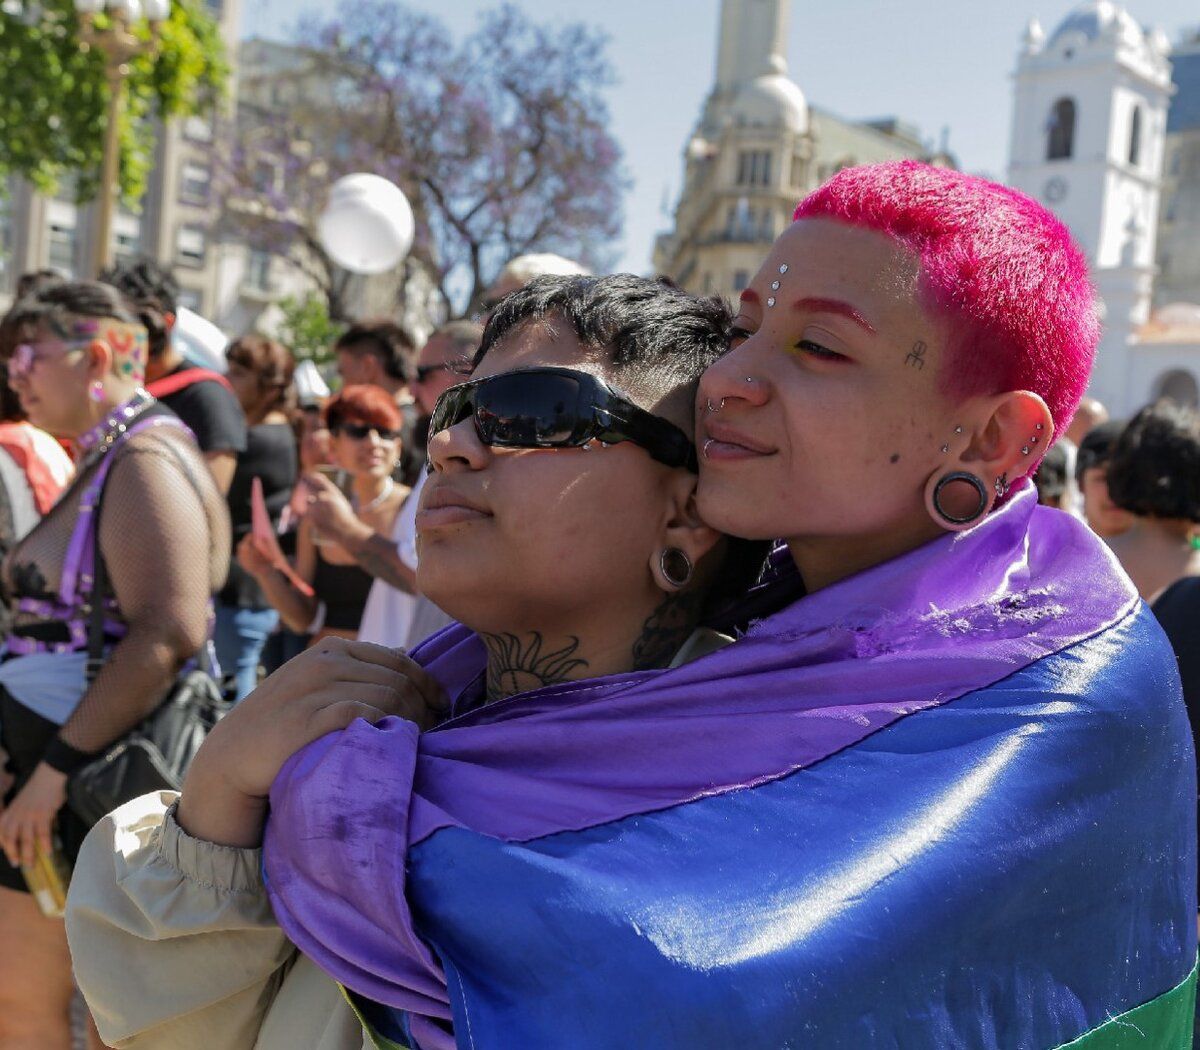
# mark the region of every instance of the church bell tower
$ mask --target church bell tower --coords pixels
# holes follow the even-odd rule
[[[1107,403],[1120,405],[1130,381],[1130,339],[1150,314],[1167,111],[1172,90],[1168,40],[1161,33],[1144,31],[1114,0],[1089,0],[1073,10],[1048,38],[1035,19],[1028,25],[1017,65],[1008,183],[1045,204],[1067,224],[1089,259],[1104,311],[1104,331],[1093,375],[1091,391]]]

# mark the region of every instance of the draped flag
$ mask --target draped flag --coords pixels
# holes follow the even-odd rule
[[[733,645],[678,668],[555,685],[466,712],[426,735],[400,719],[356,724],[294,755],[273,785],[263,864],[277,918],[296,944],[346,987],[382,1046],[636,1048],[1012,1048],[1189,1048],[1196,948],[1195,766],[1174,660],[1163,635],[1104,546],[1068,515],[1038,507],[1027,489],[983,523],[816,593],[755,624]],[[485,666],[479,639],[455,624],[415,654],[457,697]]]

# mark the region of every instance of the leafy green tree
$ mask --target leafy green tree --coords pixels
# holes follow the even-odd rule
[[[327,364],[334,359],[332,347],[346,327],[331,319],[326,298],[318,295],[311,295],[302,299],[292,296],[283,297],[277,305],[283,316],[278,326],[277,334],[280,341],[291,350],[297,360],[309,359],[319,366]]]
[[[98,191],[108,96],[104,57],[99,51],[81,49],[74,0],[28,0],[5,3],[0,12],[0,62],[5,72],[4,89],[0,94],[0,178],[20,174],[44,192],[54,192],[65,177],[74,176],[77,200],[91,200]],[[228,68],[218,27],[201,0],[172,0],[170,17],[160,26],[160,44],[154,53],[140,55],[131,61],[121,125],[121,192],[128,202],[141,199],[152,162],[156,131],[153,118],[183,116],[206,111],[218,101],[226,83]],[[144,21],[133,31],[149,40],[150,28]],[[109,25],[105,15],[97,15],[97,28]]]

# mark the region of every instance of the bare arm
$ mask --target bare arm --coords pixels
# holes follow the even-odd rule
[[[237,453],[226,450],[207,452],[203,454],[219,491],[223,497],[228,494],[237,467]]]
[[[415,574],[401,559],[396,544],[390,539],[362,524],[362,530],[348,537],[349,542],[342,541],[343,546],[361,568],[373,577],[400,591],[411,594],[416,593]]]
[[[182,664],[195,655],[206,641],[209,599],[213,583],[210,526],[204,498],[217,499],[197,460],[193,460],[197,477],[191,478],[175,452],[160,440],[151,439],[123,448],[107,482],[101,508],[100,544],[111,585],[128,629],[60,732],[61,741],[80,751],[95,754],[138,724],[162,699]]]
[[[397,545],[391,538],[359,519],[346,499],[328,479],[315,476],[304,480],[314,492],[306,520],[332,538],[371,576],[400,591],[411,594],[416,594],[415,573],[401,558]],[[394,519],[386,523],[389,533]]]

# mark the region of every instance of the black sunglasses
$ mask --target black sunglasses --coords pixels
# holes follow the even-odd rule
[[[333,433],[347,436],[354,440],[364,440],[371,432],[375,432],[384,441],[400,439],[403,431],[383,428],[375,425],[350,422],[344,422],[332,429]]]
[[[413,375],[416,382],[423,383],[431,376],[441,371],[446,371],[466,375],[470,370],[470,363],[464,360],[415,367]]]
[[[671,467],[681,467],[697,472],[696,448],[683,431],[672,423],[635,405],[593,375],[565,368],[541,367],[513,371],[457,385],[441,395],[435,406],[430,423],[429,438],[472,415],[479,439],[487,446],[538,449],[582,447],[594,439],[608,444],[630,440],[646,450],[654,459]]]

